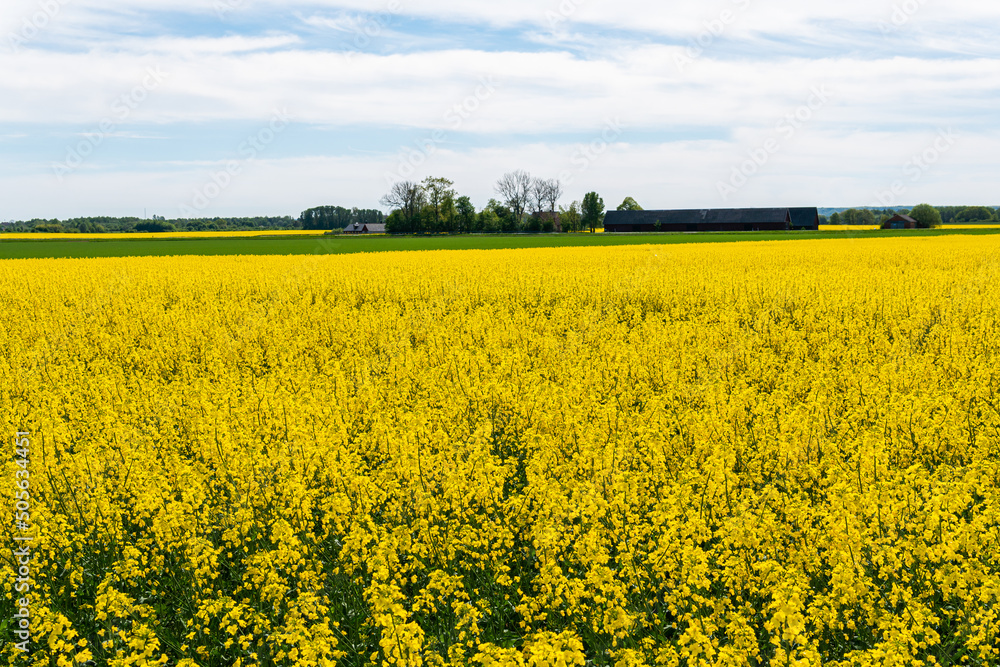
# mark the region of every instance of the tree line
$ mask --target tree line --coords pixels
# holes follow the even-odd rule
[[[0,227],[4,233],[136,233],[188,231],[192,232],[221,231],[291,230],[295,229],[318,230],[342,229],[353,223],[370,224],[384,222],[384,213],[376,209],[349,209],[338,206],[322,206],[303,211],[298,218],[283,216],[188,218],[167,219],[162,216],[155,215],[151,218],[98,216],[67,219],[36,219],[3,223]]]
[[[454,188],[454,182],[444,177],[428,177],[421,182],[401,181],[394,184],[379,203],[392,210],[386,220],[386,232],[392,234],[455,233],[538,233],[592,231],[603,225],[604,202],[596,192],[587,193],[581,201],[574,201],[567,208],[557,204],[565,192],[559,180],[532,177],[527,171],[517,170],[503,175],[493,187],[498,198],[491,198],[482,210],[477,210],[468,196],[459,195]]]
[[[842,225],[882,225],[891,218],[898,214],[908,215],[916,220],[919,227],[931,228],[946,224],[983,224],[996,223],[1000,218],[1000,210],[982,206],[951,206],[935,207],[928,204],[920,204],[910,209],[905,208],[891,209],[859,209],[853,208],[831,214],[828,220],[821,219],[821,224]]]
[[[290,216],[274,217],[223,217],[188,219],[167,219],[158,215],[152,218],[95,216],[66,219],[36,219],[4,223],[2,227],[2,232],[15,233],[126,233],[149,232],[194,231],[246,231],[266,229],[283,230],[301,228],[301,223]]]
[[[195,231],[312,230],[341,230],[352,224],[385,224],[387,233],[400,234],[450,233],[533,233],[593,231],[603,226],[605,208],[603,199],[594,191],[564,207],[558,204],[565,192],[559,180],[535,178],[523,170],[505,173],[494,185],[496,196],[478,211],[468,196],[459,196],[451,179],[430,176],[419,183],[404,181],[395,183],[379,203],[393,211],[387,216],[380,210],[324,206],[315,207],[302,212],[298,217],[228,217],[168,219],[155,215],[151,218],[95,216],[66,219],[39,219],[0,223],[0,231],[11,233],[113,233]],[[910,209],[903,208],[891,209],[853,208],[820,217],[821,224],[879,226],[896,214],[910,215],[923,227],[934,227],[944,224],[987,224],[1000,222],[1000,209],[983,206],[934,206],[922,204]],[[632,197],[627,197],[616,210],[643,210]]]
[[[342,229],[354,224],[380,224],[384,222],[384,215],[382,211],[375,209],[361,209],[355,208],[349,209],[339,206],[321,206],[309,209],[301,213],[298,221],[302,229],[311,230],[329,230]]]

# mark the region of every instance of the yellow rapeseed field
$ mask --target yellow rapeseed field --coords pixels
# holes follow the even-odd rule
[[[874,231],[882,228],[878,225],[832,225],[828,224],[819,226],[819,231]],[[1000,225],[980,224],[946,224],[937,229],[953,230],[997,229]]]
[[[709,665],[998,665],[1000,655],[1000,237],[940,237],[500,251],[397,253],[316,257],[23,260],[0,262],[0,423],[9,435],[0,488],[6,508],[15,508],[16,481],[30,480],[31,591],[18,590],[17,524],[4,520],[3,662],[11,664],[432,666]],[[33,651],[26,658],[9,637],[25,601]],[[27,468],[15,461],[15,433],[31,434],[20,442]]]
[[[325,231],[319,230],[272,229],[253,231],[196,231],[115,233],[8,233],[0,234],[0,241],[43,240],[130,240],[208,238],[245,238],[267,236],[312,236],[323,235]]]

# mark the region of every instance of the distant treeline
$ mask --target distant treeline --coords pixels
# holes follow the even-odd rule
[[[910,209],[902,208],[890,209],[852,208],[842,211],[833,213],[827,218],[821,215],[821,224],[844,225],[880,225],[897,214],[907,215],[911,213]],[[996,223],[1000,218],[1000,210],[983,206],[939,206],[933,208],[937,210],[941,219],[940,224],[983,224]]]
[[[299,221],[302,229],[313,230],[330,230],[343,229],[350,225],[357,224],[382,224],[385,217],[381,210],[355,208],[349,209],[338,206],[321,206],[304,211],[300,216]]]
[[[304,211],[297,219],[290,216],[272,217],[222,217],[191,219],[167,219],[161,216],[146,219],[135,217],[83,217],[64,220],[54,219],[36,219],[0,224],[0,231],[10,233],[123,233],[188,231],[192,232],[215,231],[291,230],[298,229],[332,230],[341,229],[355,222],[367,224],[384,222],[384,214],[378,210],[347,209],[337,206],[324,206]]]
[[[66,220],[50,219],[36,219],[3,224],[3,231],[11,233],[120,233],[186,231],[241,231],[267,229],[294,229],[301,228],[300,222],[290,216],[276,217],[207,218],[197,219],[168,219],[158,216],[148,219],[133,217],[111,217],[99,216],[75,218]]]
[[[562,192],[559,182],[531,179],[522,172],[515,172],[499,182],[497,190],[503,201],[492,199],[478,212],[468,197],[460,196],[451,188],[452,182],[442,178],[428,179],[423,183],[398,183],[382,202],[394,210],[387,218],[381,210],[322,206],[303,211],[299,217],[226,217],[179,219],[98,216],[67,219],[45,219],[0,223],[0,233],[116,233],[188,231],[319,230],[341,230],[355,223],[365,225],[385,223],[389,233],[473,233],[573,231],[601,226],[604,209],[603,200],[595,193],[588,193],[581,202],[576,200],[567,208],[555,205]],[[904,208],[888,209],[852,208],[819,217],[821,224],[844,225],[880,225],[896,214],[909,214],[912,210]],[[940,213],[940,224],[986,224],[1000,222],[1000,209],[982,206],[941,206],[933,208]],[[629,196],[618,210],[642,208]]]

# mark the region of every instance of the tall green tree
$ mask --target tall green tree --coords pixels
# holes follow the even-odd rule
[[[580,201],[574,201],[566,208],[559,206],[559,216],[561,227],[563,232],[579,232],[582,228],[582,218],[580,212]]]
[[[452,215],[454,211],[454,201],[457,195],[453,187],[453,181],[440,177],[428,177],[421,184],[427,203],[433,211],[433,217],[430,226],[432,232],[450,231],[450,219],[445,219],[447,215]]]
[[[497,211],[498,206],[496,207],[488,205],[477,215],[477,225],[482,232],[490,234],[498,233],[502,231],[503,223]],[[490,203],[496,203],[492,199]]]
[[[583,225],[590,229],[591,233],[595,232],[597,227],[603,225],[605,207],[603,199],[595,192],[590,192],[585,195],[583,199],[581,212]]]
[[[470,198],[466,196],[461,196],[455,201],[456,217],[458,231],[464,233],[479,231],[477,228],[477,217],[475,207],[472,203]]]
[[[934,207],[925,203],[918,205],[911,210],[909,215],[917,221],[918,228],[928,228],[939,227],[942,223],[942,217],[940,212]]]

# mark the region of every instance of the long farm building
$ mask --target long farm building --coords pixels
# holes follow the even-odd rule
[[[819,230],[819,216],[817,207],[803,208],[764,208],[614,211],[606,212],[604,224],[605,233],[668,232],[755,231],[809,230]]]

